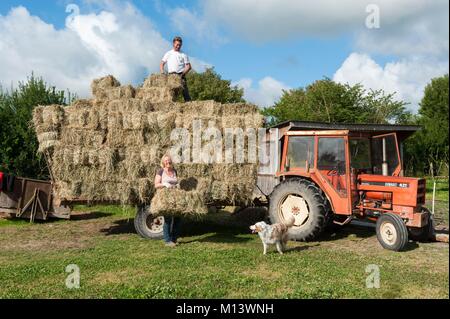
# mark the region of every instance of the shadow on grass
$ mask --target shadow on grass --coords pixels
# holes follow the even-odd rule
[[[319,241],[331,241],[348,238],[352,235],[351,239],[356,241],[365,239],[370,237],[374,237],[378,241],[376,238],[376,230],[372,227],[368,227],[359,225],[349,224],[351,225],[340,226],[338,229],[334,228],[333,230],[327,229],[322,235],[319,239]],[[417,249],[419,246],[417,242],[410,240],[402,251],[411,251]]]
[[[320,243],[315,243],[313,244],[301,246],[298,246],[286,249],[285,253],[291,253],[303,251],[313,247],[320,246]]]
[[[134,219],[126,219],[122,220],[118,220],[114,221],[113,225],[109,226],[110,227],[101,229],[101,232],[106,234],[106,236],[110,235],[114,235],[127,234],[136,233],[136,231],[134,227]]]
[[[94,211],[92,212],[81,212],[72,214],[70,219],[73,220],[88,220],[102,218],[111,216],[113,213],[102,212],[98,211]]]
[[[410,240],[402,251],[404,252],[409,251],[411,251],[417,249],[419,246],[417,242],[413,241]]]
[[[242,243],[251,240],[251,238],[241,237],[239,236],[250,234],[250,229],[243,225],[229,224],[220,224],[205,220],[198,221],[192,220],[183,220],[180,226],[180,237],[187,237],[200,236],[208,233],[209,235],[200,239],[183,240],[184,243],[195,242],[203,242],[226,243]]]
[[[226,225],[222,225],[200,220],[198,221],[186,219],[182,219],[180,226],[180,237],[186,238],[187,237],[193,237],[208,234],[210,235],[199,239],[183,240],[183,243],[198,242],[236,243],[249,241],[251,238],[238,237],[241,235],[250,234],[250,230],[247,228],[242,226]],[[113,222],[113,224],[106,228],[101,229],[101,232],[106,234],[106,236],[113,235],[136,233],[134,226],[134,219],[125,219],[123,220],[117,220]]]
[[[337,225],[330,229],[326,229],[319,239],[321,241],[333,241],[347,238],[350,236],[356,240],[361,239],[365,239],[376,235],[375,230],[370,227],[361,226],[357,225],[353,225],[337,226]]]

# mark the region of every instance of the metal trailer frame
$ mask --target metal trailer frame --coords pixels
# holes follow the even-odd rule
[[[11,191],[0,191],[0,211],[14,216],[18,218],[29,218],[30,222],[34,222],[36,220],[46,220],[50,217],[69,219],[71,211],[68,206],[55,206],[53,200],[53,183],[49,181],[45,181],[19,177],[14,177],[14,183]]]

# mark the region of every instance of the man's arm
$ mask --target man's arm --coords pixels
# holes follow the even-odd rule
[[[164,67],[166,63],[165,61],[161,61],[160,66],[160,73],[163,74],[164,74]]]
[[[188,62],[185,66],[185,68],[182,74],[183,76],[187,74],[191,69],[191,64],[189,63]]]

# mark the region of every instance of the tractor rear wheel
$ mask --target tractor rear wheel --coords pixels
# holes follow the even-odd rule
[[[398,215],[390,213],[385,213],[380,216],[377,221],[376,226],[376,230],[377,238],[383,248],[395,251],[400,251],[404,249],[408,242],[408,233],[407,228],[404,222]]]
[[[272,223],[286,222],[293,216],[295,220],[294,225],[289,231],[289,238],[292,240],[304,241],[316,239],[321,234],[325,227],[328,219],[327,200],[322,191],[314,184],[308,180],[296,178],[292,178],[283,182],[276,186],[270,196],[269,211],[269,216]]]
[[[164,216],[158,216],[156,217],[150,214],[148,206],[139,206],[134,220],[134,225],[137,232],[141,237],[149,239],[163,239],[163,234]]]

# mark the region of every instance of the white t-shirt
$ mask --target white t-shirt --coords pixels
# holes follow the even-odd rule
[[[168,73],[173,73],[171,72],[179,73],[183,72],[185,68],[185,65],[190,63],[189,60],[188,56],[184,53],[180,51],[176,51],[172,49],[172,50],[169,51],[163,56],[162,61],[166,63],[167,65]]]

